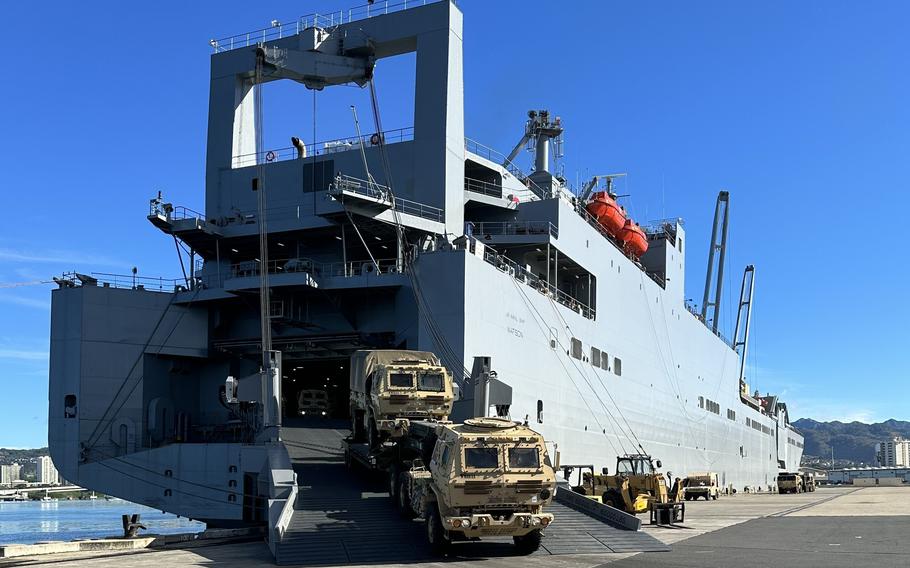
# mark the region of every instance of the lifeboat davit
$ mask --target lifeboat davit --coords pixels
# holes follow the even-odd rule
[[[648,250],[648,244],[646,235],[642,229],[635,223],[631,219],[627,219],[618,237],[623,247],[623,249],[630,253],[637,258],[642,256]]]
[[[587,210],[610,235],[618,238],[627,220],[624,212],[607,191],[595,192],[586,206]]]

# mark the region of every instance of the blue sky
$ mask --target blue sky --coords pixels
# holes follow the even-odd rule
[[[688,233],[688,297],[700,299],[713,204],[719,188],[732,192],[732,219],[727,300],[736,295],[743,265],[753,262],[758,268],[750,380],[758,389],[783,393],[796,417],[851,420],[910,419],[907,363],[903,359],[908,340],[906,228],[902,216],[910,204],[910,76],[908,69],[910,4],[902,2],[571,2],[560,12],[545,2],[464,0],[466,134],[506,152],[520,135],[526,109],[547,107],[567,124],[565,169],[568,179],[615,171],[628,172],[629,207],[638,220],[684,216]],[[0,228],[0,446],[27,447],[45,444],[50,285],[7,287],[9,283],[38,281],[71,269],[126,274],[135,265],[146,276],[175,276],[180,272],[171,242],[145,221],[149,199],[159,189],[175,203],[202,208],[210,38],[228,36],[313,12],[349,6],[338,2],[161,2],[151,3],[91,2],[3,3],[5,72],[0,91],[3,224]],[[293,84],[265,90],[267,145],[285,146],[291,133],[312,139],[313,93]],[[376,76],[386,129],[410,125],[412,58],[382,63]],[[337,101],[317,94],[317,139],[352,134],[348,105],[357,104],[363,120],[370,120],[365,93],[351,87]],[[725,326],[734,318],[730,305],[723,310]]]

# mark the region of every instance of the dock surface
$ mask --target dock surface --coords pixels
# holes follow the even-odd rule
[[[310,431],[296,441],[291,431],[287,441],[301,478],[301,507],[334,500],[334,512],[313,510],[332,526],[341,518],[353,533],[329,531],[324,535],[322,556],[310,555],[308,560],[288,565],[315,566],[367,566],[378,568],[397,566],[465,568],[512,568],[519,561],[522,567],[592,568],[606,564],[619,568],[724,567],[810,566],[843,567],[906,567],[910,551],[910,487],[834,487],[799,495],[758,494],[727,496],[715,501],[687,502],[686,526],[677,528],[645,526],[641,534],[660,544],[653,552],[610,550],[608,539],[598,543],[599,551],[588,548],[591,528],[566,512],[547,532],[541,552],[527,557],[516,557],[509,542],[487,541],[458,544],[456,554],[442,562],[426,557],[421,526],[417,521],[410,526],[394,514],[381,479],[369,480],[356,471],[346,471],[337,450],[347,430],[329,425],[318,433]],[[218,565],[226,567],[275,566],[275,561],[262,541],[110,553],[77,553],[0,560],[0,567],[53,565],[57,568],[158,568],[163,565],[177,568]],[[372,529],[357,539],[358,517],[339,505],[351,500],[347,507],[365,513]],[[351,545],[339,545],[338,536]],[[309,485],[304,479],[318,480]],[[350,475],[360,481],[352,484]]]

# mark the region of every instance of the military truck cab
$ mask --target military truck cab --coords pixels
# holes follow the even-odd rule
[[[717,473],[711,472],[697,472],[688,475],[685,479],[684,484],[684,500],[696,500],[701,497],[707,500],[717,500],[720,493]]]
[[[454,402],[454,394],[452,377],[433,353],[418,351],[390,350],[362,350],[354,353],[351,359],[350,372],[350,400],[353,436],[356,441],[369,440],[371,448],[375,448],[385,439],[406,435],[411,419],[445,421],[450,413]]]
[[[777,480],[778,491],[780,494],[789,493],[798,493],[802,492],[801,479],[799,475],[795,473],[782,472],[778,475]]]
[[[521,553],[531,553],[540,546],[541,530],[553,522],[553,515],[542,511],[552,500],[556,489],[556,477],[542,436],[528,427],[503,418],[475,418],[458,425],[444,424],[437,425],[435,446],[428,464],[415,460],[410,470],[400,474],[397,494],[399,510],[406,517],[420,516],[425,520],[427,538],[436,553],[444,553],[450,541],[489,536],[511,536]]]
[[[330,409],[328,393],[324,390],[314,389],[304,389],[299,392],[297,404],[298,408],[298,414],[302,416],[327,417]]]

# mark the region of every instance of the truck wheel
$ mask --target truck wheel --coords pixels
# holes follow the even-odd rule
[[[513,540],[519,553],[525,555],[530,554],[538,550],[541,544],[542,536],[540,529],[536,529],[525,535],[519,536],[514,536]]]
[[[439,556],[445,555],[448,550],[450,542],[441,521],[437,506],[432,503],[426,517],[426,527],[427,539],[433,554]]]
[[[398,479],[399,475],[396,467],[394,465],[390,467],[388,474],[388,491],[393,503],[397,503],[397,494],[399,487],[399,481]]]
[[[377,449],[380,444],[380,439],[378,429],[375,421],[370,417],[368,428],[368,444],[370,449]]]
[[[603,504],[607,505],[614,508],[621,510],[625,509],[622,497],[616,489],[612,489],[603,494],[602,499]]]
[[[712,500],[716,500],[718,499],[718,495],[716,494],[715,493],[712,497]]]
[[[352,424],[351,428],[352,436],[354,442],[359,442],[363,441],[364,436],[362,415],[357,410],[352,408],[351,410]]]
[[[417,515],[412,506],[406,478],[402,476],[399,482],[398,489],[398,499],[397,503],[399,512],[402,517],[406,519],[414,519]]]

